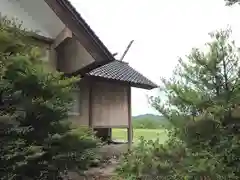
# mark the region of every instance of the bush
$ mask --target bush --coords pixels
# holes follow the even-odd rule
[[[3,17],[0,21],[0,103],[1,106],[0,111],[1,118],[0,123],[0,141],[1,145],[0,156],[0,176],[2,180],[29,179],[63,179],[63,176],[69,171],[80,171],[87,167],[93,157],[94,149],[98,146],[98,141],[94,136],[92,132],[80,129],[78,134],[72,127],[68,120],[68,112],[72,102],[70,92],[80,79],[76,78],[67,78],[58,72],[49,72],[40,60],[41,56],[40,50],[42,45],[35,42],[20,26],[9,20]]]
[[[190,147],[186,146],[185,142],[182,141],[174,137],[172,137],[163,144],[159,144],[159,140],[153,141],[147,141],[141,138],[141,142],[128,153],[124,155],[121,159],[119,169],[118,167],[117,172],[122,178],[139,179],[158,179],[177,180],[175,179],[184,180],[192,180],[204,178],[204,177],[208,180],[217,180],[234,179],[238,179],[239,176],[236,174],[238,166],[236,164],[230,168],[223,157],[230,156],[226,153],[231,153],[231,157],[238,157],[238,153],[233,153],[233,149],[228,146],[225,146],[226,149],[225,154],[217,153],[209,147],[204,149],[193,151]],[[240,147],[239,144],[235,149]],[[205,146],[207,146],[207,142]]]
[[[177,166],[177,164],[181,158],[181,156],[184,156],[184,149],[180,143],[181,142],[177,142],[169,141],[163,145],[159,143],[159,140],[153,141],[147,141],[142,138],[140,142],[137,146],[133,148],[133,150],[125,155],[121,160],[121,166],[116,170],[122,177],[127,178],[132,177],[130,178],[137,179],[170,179],[168,180],[174,179],[178,179],[181,177],[175,175],[174,170],[173,164]]]

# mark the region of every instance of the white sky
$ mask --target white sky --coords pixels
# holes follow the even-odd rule
[[[160,83],[160,77],[166,77],[170,76],[173,69],[177,63],[178,57],[186,55],[190,51],[192,47],[199,47],[205,43],[209,38],[208,33],[219,28],[224,28],[228,25],[232,26],[233,34],[236,40],[240,40],[240,6],[226,7],[224,0],[100,0],[70,0],[82,16],[112,53],[118,52],[120,57],[131,39],[136,40],[124,60],[130,63],[130,65],[151,80],[158,84]],[[156,94],[158,90],[150,91],[132,88],[132,114],[136,115],[148,113],[156,113],[148,104],[147,95]]]

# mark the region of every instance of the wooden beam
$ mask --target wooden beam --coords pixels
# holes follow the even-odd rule
[[[128,147],[130,151],[132,147],[133,134],[132,121],[131,106],[131,87],[129,86],[127,95],[128,97]]]
[[[50,66],[53,70],[57,70],[57,67],[58,63],[57,65],[58,60],[56,50],[52,44],[50,47],[50,51],[49,54],[50,52],[49,57],[50,55],[49,60]]]
[[[26,34],[28,35],[34,39],[38,40],[39,41],[45,42],[47,44],[52,44],[54,41],[54,39],[46,37],[43,36],[35,33],[30,33],[32,32]]]
[[[59,46],[62,42],[68,39],[73,37],[72,33],[66,26],[56,38],[53,43],[53,47],[55,48]]]
[[[93,126],[92,118],[93,114],[92,105],[93,102],[92,97],[93,99],[92,94],[92,84],[90,81],[89,86],[89,104],[88,108],[89,112],[89,128],[91,128],[92,130]]]
[[[71,3],[65,0],[45,0],[45,1],[48,5],[55,13],[64,24],[70,29],[73,34],[95,60],[96,62],[105,64],[114,60],[115,60],[113,56],[106,47],[95,34],[89,26],[81,16],[71,4]],[[91,63],[95,65],[95,62]]]
[[[112,128],[109,128],[108,131],[109,134],[108,134],[110,142],[112,139]]]

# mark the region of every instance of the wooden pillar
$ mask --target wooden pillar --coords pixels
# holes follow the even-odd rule
[[[73,36],[72,32],[66,27],[58,34],[53,43],[54,48],[58,47],[58,46],[66,40],[71,39]]]
[[[128,99],[128,147],[130,151],[132,147],[133,134],[132,121],[131,106],[131,87],[129,86],[127,95]]]
[[[109,139],[111,142],[112,138],[112,128],[109,128],[109,132],[108,130],[109,134]]]
[[[89,112],[89,128],[91,128],[92,130],[93,126],[92,118],[93,114],[92,105],[93,102],[92,97],[93,99],[92,94],[92,84],[90,81],[89,86],[89,104],[88,108]]]
[[[58,70],[58,60],[59,62],[56,50],[54,46],[52,45],[50,45],[49,59],[50,67],[51,68],[55,71],[56,70]]]

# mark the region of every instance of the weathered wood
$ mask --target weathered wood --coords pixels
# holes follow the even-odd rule
[[[127,95],[128,99],[128,145],[130,151],[132,147],[133,134],[132,121],[131,106],[131,87],[129,87],[128,90],[128,97]]]
[[[114,84],[107,82],[102,81],[98,82],[88,79],[83,78],[80,82],[81,83],[80,88],[81,108],[81,112],[79,117],[74,117],[74,122],[78,125],[82,125],[97,129],[98,128],[128,128],[128,108],[128,92],[130,87],[126,85],[120,85]]]
[[[81,79],[79,84],[80,92],[80,114],[77,116],[71,116],[70,119],[74,124],[74,125],[78,126],[82,126],[87,127],[89,126],[89,83]]]
[[[66,26],[61,33],[58,35],[54,41],[52,46],[55,48],[61,44],[61,43],[67,39],[74,37],[72,35],[72,33]]]
[[[94,82],[92,97],[92,113],[93,126],[96,127],[103,127],[107,128],[118,127],[123,127],[127,128],[128,126],[128,108],[127,93],[129,86],[123,85],[114,84],[103,81],[99,81],[101,82]]]
[[[92,93],[93,87],[92,86],[92,82],[90,82],[89,85],[89,110],[88,108],[89,112],[89,127],[92,128],[93,126],[93,118],[92,120],[93,115],[92,104],[93,102],[92,97],[93,99],[92,95],[93,97],[93,91]]]
[[[49,60],[49,64],[52,69],[55,70],[57,69],[57,56],[56,51],[53,45],[51,45],[50,48],[50,52],[49,57],[50,55]]]
[[[93,63],[91,63],[91,69],[94,69],[99,62],[104,64],[114,60],[114,58],[103,43],[100,40],[91,29],[78,13],[75,8],[74,9],[68,1],[58,0],[44,0],[55,13],[59,18],[71,31],[77,38],[78,40],[91,55],[95,60],[95,62]],[[96,63],[95,67],[94,66],[94,65]]]

